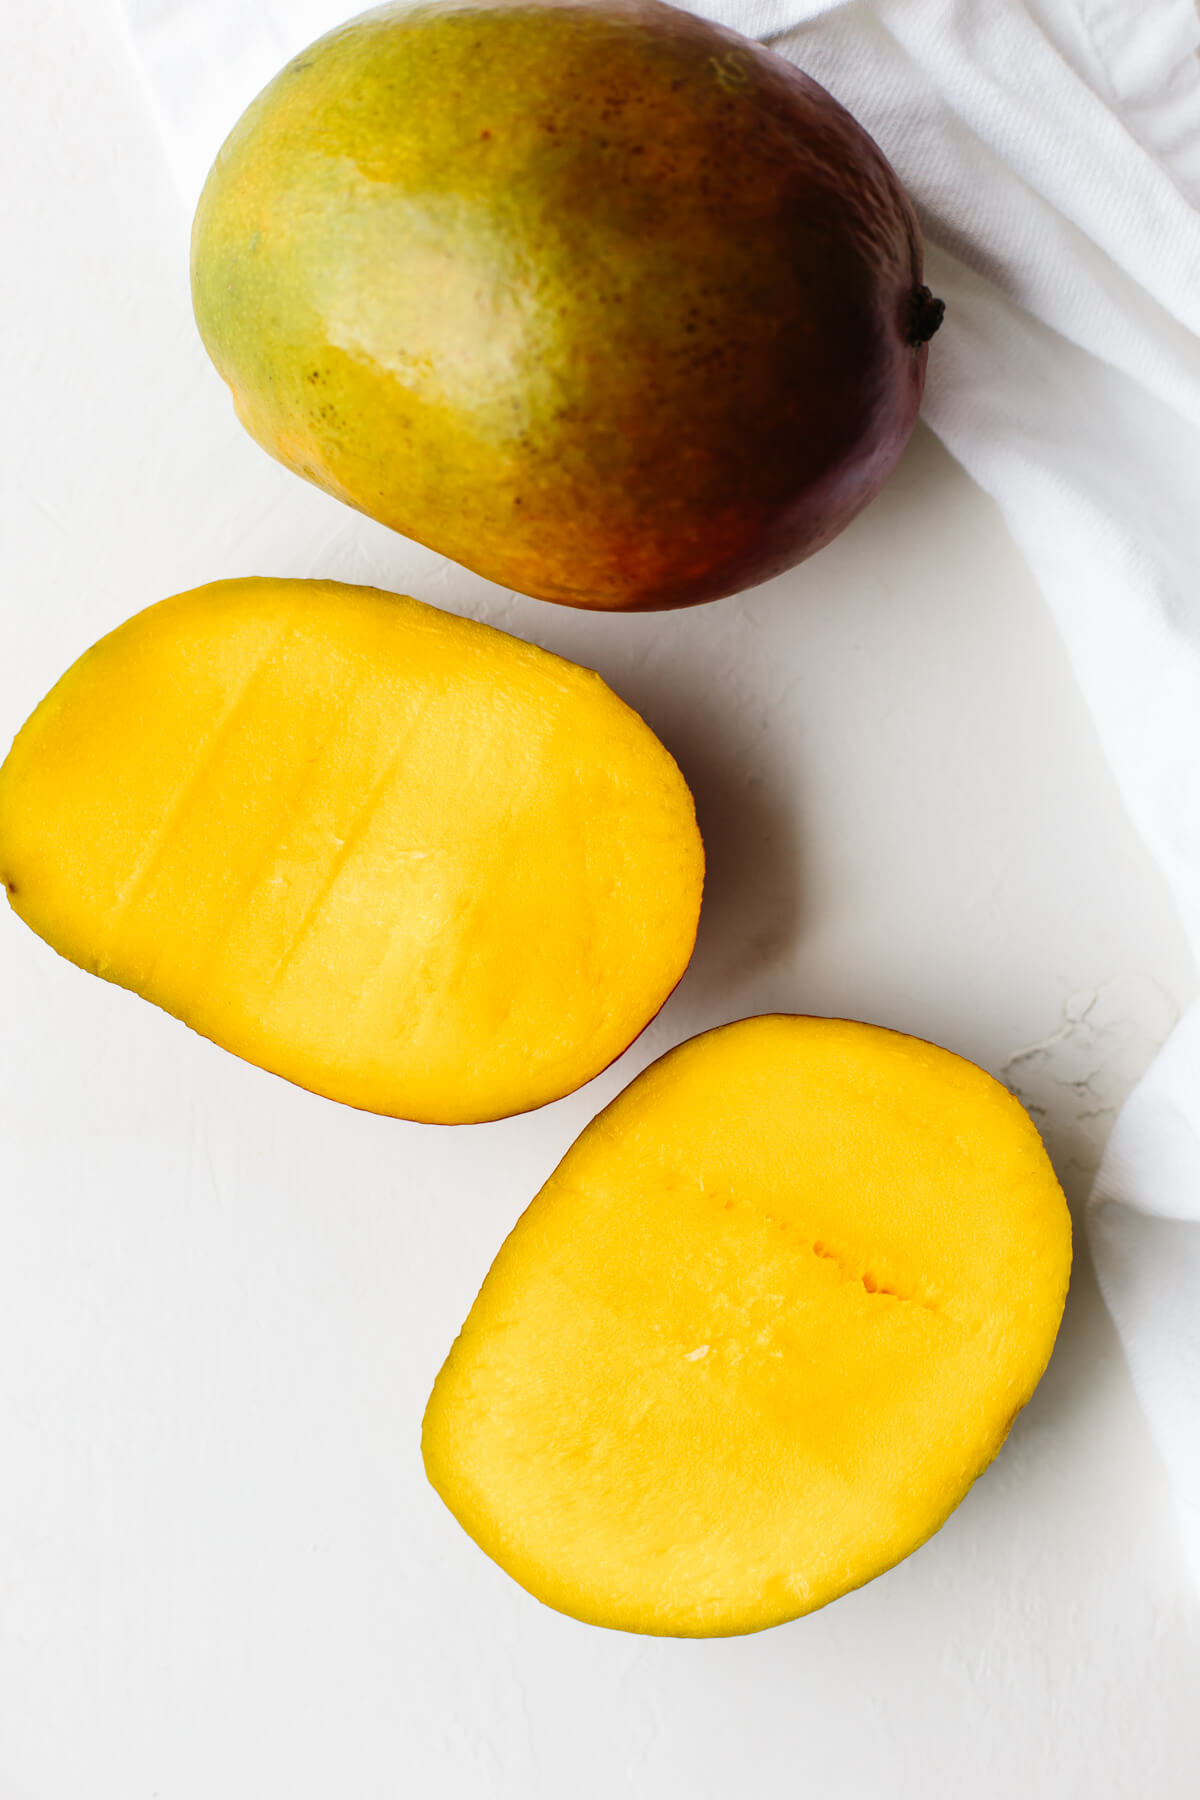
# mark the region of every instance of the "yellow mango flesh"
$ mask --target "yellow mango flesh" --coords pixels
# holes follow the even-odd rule
[[[685,969],[695,939],[704,862],[690,794],[675,763],[646,725],[591,672],[495,630],[399,596],[334,583],[250,579],[217,583],[151,606],[97,644],[64,676],[21,731],[0,773],[0,873],[13,908],[63,956],[146,997],[233,1052],[321,1094],[376,1112],[445,1123],[486,1120],[535,1107],[573,1090],[618,1056],[658,1009]]]
[[[689,1041],[650,1067],[585,1130],[505,1242],[433,1389],[423,1431],[427,1473],[442,1498],[483,1549],[540,1600],[585,1621],[636,1632],[703,1637],[754,1631],[811,1611],[887,1569],[931,1535],[994,1456],[1047,1364],[1064,1304],[1071,1258],[1070,1215],[1035,1128],[1012,1094],[974,1065],[922,1041],[860,1023],[771,1015],[723,1027]]]

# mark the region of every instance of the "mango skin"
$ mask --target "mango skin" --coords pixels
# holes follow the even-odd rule
[[[251,579],[218,582],[149,607],[85,652],[33,712],[0,769],[0,878],[13,910],[64,957],[152,1001],[235,1054],[329,1098],[375,1112],[442,1124],[478,1122],[528,1110],[568,1094],[617,1057],[658,1010],[687,966],[696,934],[704,860],[691,797],[678,767],[648,727],[595,673],[497,630],[394,593],[324,581]]]
[[[710,600],[766,580],[828,543],[883,485],[914,426],[937,306],[922,287],[919,227],[897,177],[870,138],[825,90],[768,50],[657,0],[441,0],[373,11],[331,33],[291,62],[248,109],[221,150],[201,197],[193,228],[193,296],[199,331],[249,433],[279,461],[345,502],[502,585],[552,601],[611,610],[666,608]]]
[[[936,1531],[995,1455],[1047,1365],[1063,1309],[1071,1262],[1070,1213],[1034,1125],[1013,1095],[974,1064],[914,1037],[852,1021],[775,1015],[743,1020],[694,1037],[651,1065],[585,1129],[504,1242],[435,1384],[425,1415],[423,1449],[429,1481],[479,1546],[539,1600],[587,1623],[651,1635],[722,1636],[757,1631],[815,1610],[891,1567]]]

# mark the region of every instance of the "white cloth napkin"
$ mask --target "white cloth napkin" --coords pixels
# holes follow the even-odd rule
[[[1001,509],[1055,616],[1129,810],[1172,885],[1194,952],[1200,957],[1200,24],[1189,0],[702,0],[694,9],[772,44],[829,88],[877,138],[915,199],[929,239],[929,284],[948,304],[947,321],[933,348],[924,418]],[[1095,1186],[1090,1214],[1094,1256],[1146,1412],[1177,1489],[1189,1553],[1200,1578],[1200,1006],[1187,1015],[1121,1112]],[[220,142],[246,103],[292,54],[358,8],[344,0],[124,0],[127,19],[181,190],[191,204]]]

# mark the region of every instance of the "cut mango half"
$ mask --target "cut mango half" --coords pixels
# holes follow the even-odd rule
[[[380,590],[314,581],[247,579],[198,588],[143,611],[84,654],[33,713],[0,771],[0,874],[14,910],[64,957],[147,998],[234,1053],[322,1095],[380,1113],[445,1124],[492,1119],[542,1105],[579,1087],[623,1051],[661,1006],[686,967],[696,935],[704,860],[691,797],[677,765],[643,721],[592,672],[489,627]]]
[[[752,1632],[814,1610],[891,1567],[935,1532],[994,1456],[1047,1365],[1063,1309],[1072,1254],[1069,1211],[1035,1127],[1014,1096],[974,1064],[918,1039],[858,1022],[766,1015],[697,1036],[649,1067],[581,1135],[504,1243],[433,1389],[423,1429],[427,1474],[446,1504],[481,1547],[539,1600],[587,1622],[641,1633],[702,1636]]]

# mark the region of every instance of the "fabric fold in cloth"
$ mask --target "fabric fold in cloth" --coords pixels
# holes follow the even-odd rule
[[[831,90],[878,140],[915,200],[929,244],[929,282],[949,308],[931,363],[923,417],[965,468],[997,502],[1055,617],[1130,814],[1172,886],[1194,954],[1200,956],[1200,23],[1190,0],[789,0],[702,0],[693,10],[769,43]],[[1175,1485],[1189,1553],[1200,1579],[1200,1003],[1186,1017],[1121,1111],[1097,1179],[1090,1215],[1095,1261],[1151,1427]],[[359,9],[335,0],[123,0],[131,35],[182,194],[190,206],[221,141],[249,100],[291,54]]]

